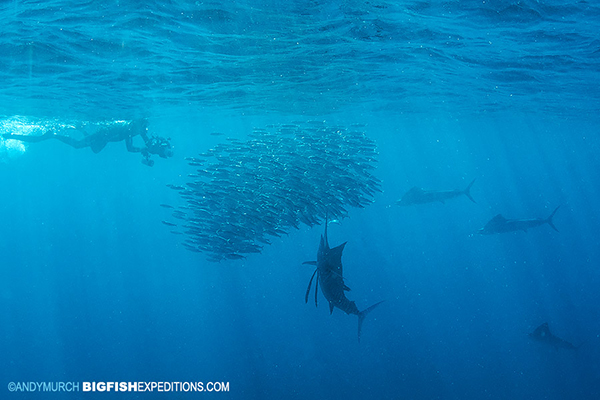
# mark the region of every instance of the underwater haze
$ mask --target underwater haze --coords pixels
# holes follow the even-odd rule
[[[600,69],[600,5],[593,1],[271,1],[11,1],[0,3],[0,303],[0,399],[222,398],[232,399],[600,399]],[[174,157],[152,157],[153,167],[121,142],[109,143],[98,153],[51,139],[32,143],[14,137],[41,138],[85,126],[99,128],[147,119],[149,135],[170,138]],[[314,284],[306,302],[306,292],[318,252],[326,221],[330,247],[346,243],[337,282],[352,289],[341,291],[362,311],[383,300],[365,319],[359,343],[356,316],[335,308],[331,315],[321,279],[315,308]],[[226,383],[228,389],[216,392],[149,392],[83,391],[83,382],[204,382]],[[80,391],[56,393],[25,391],[27,382],[77,382]],[[410,190],[438,195],[437,201],[408,205],[398,201]],[[546,322],[552,335],[532,334]],[[438,200],[454,189],[456,197]]]

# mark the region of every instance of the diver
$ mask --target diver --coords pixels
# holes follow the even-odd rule
[[[83,138],[77,139],[70,136],[57,133],[55,129],[49,129],[42,135],[38,136],[34,136],[14,134],[5,134],[1,136],[5,139],[11,139],[31,143],[39,142],[54,138],[77,149],[88,147],[95,153],[99,153],[109,142],[116,142],[125,141],[126,147],[129,152],[138,152],[142,154],[142,163],[150,167],[154,165],[154,161],[150,157],[154,154],[162,158],[168,158],[173,156],[173,149],[170,143],[170,138],[165,138],[158,136],[147,136],[148,124],[146,119],[140,119],[127,123],[104,126],[91,133],[85,130],[83,125],[76,128],[66,128],[75,130],[83,133]],[[144,147],[136,147],[133,143],[133,138],[138,135],[141,137],[144,143]]]

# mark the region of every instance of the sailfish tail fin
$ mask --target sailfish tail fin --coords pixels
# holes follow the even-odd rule
[[[555,231],[559,232],[559,230],[554,226],[553,222],[553,218],[556,212],[560,207],[560,204],[559,206],[554,209],[554,210],[546,220],[546,221]]]
[[[476,202],[473,198],[470,193],[470,190],[472,186],[475,181],[475,179],[473,179],[464,191],[463,193],[474,203],[476,203]]]
[[[358,340],[360,343],[361,331],[363,322],[366,316],[375,308],[385,300],[383,300],[375,304],[360,312],[359,311],[358,318]]]

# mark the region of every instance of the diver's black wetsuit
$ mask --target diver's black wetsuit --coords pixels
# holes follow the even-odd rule
[[[34,143],[44,141],[50,139],[56,139],[77,149],[88,147],[96,154],[100,152],[109,142],[114,142],[125,141],[128,152],[140,152],[143,156],[142,162],[147,165],[151,166],[155,163],[150,159],[150,154],[158,154],[160,157],[165,158],[172,156],[172,152],[171,147],[167,140],[157,137],[149,138],[147,134],[147,120],[135,120],[128,124],[124,125],[116,125],[104,127],[91,134],[83,132],[84,138],[78,139],[68,136],[55,134],[54,132],[50,131],[40,136],[33,136],[13,134],[5,134],[2,138],[17,140],[24,142]],[[145,147],[137,147],[133,145],[133,137],[139,135],[144,140]]]
[[[125,141],[129,151],[134,152],[139,152],[142,150],[133,146],[132,142],[132,138],[139,134],[144,140],[144,142],[148,142],[148,138],[146,134],[147,124],[143,119],[138,121],[134,121],[126,125],[118,125],[102,128],[92,134],[83,132],[84,136],[82,139],[76,139],[72,137],[56,134],[50,131],[40,136],[35,136],[12,134],[7,134],[3,135],[3,139],[12,139],[32,143],[44,141],[50,139],[56,139],[77,149],[88,147],[95,153],[99,153],[109,142],[114,142]]]

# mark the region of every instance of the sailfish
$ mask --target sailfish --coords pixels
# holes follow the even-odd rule
[[[475,181],[474,178],[464,190],[457,189],[451,190],[425,190],[416,186],[412,188],[403,195],[401,199],[397,201],[397,205],[405,206],[430,203],[435,202],[440,202],[444,205],[447,200],[459,197],[464,195],[475,204],[476,202],[469,192]]]
[[[556,336],[551,333],[549,328],[548,323],[544,323],[539,326],[531,333],[529,333],[529,337],[539,342],[544,343],[553,347],[557,350],[561,348],[572,350],[576,350],[582,345],[576,346],[571,343]]]
[[[336,307],[348,314],[358,315],[358,341],[360,342],[362,324],[365,318],[373,309],[383,302],[381,301],[360,312],[354,301],[350,301],[344,293],[351,289],[344,283],[342,261],[342,253],[347,242],[330,249],[327,233],[327,217],[325,223],[325,233],[321,236],[319,248],[317,254],[317,261],[309,261],[302,263],[317,266],[309,282],[305,297],[305,302],[308,303],[308,299],[313,280],[315,280],[315,305],[317,305],[318,289],[320,284],[321,290],[329,305],[330,315]]]
[[[537,227],[542,225],[547,224],[553,229],[558,232],[558,230],[553,223],[553,218],[560,206],[557,206],[547,218],[521,219],[508,219],[499,214],[486,223],[486,225],[477,232],[484,235],[491,234],[504,233],[518,231],[522,231],[527,232],[528,229]]]

